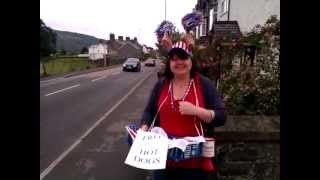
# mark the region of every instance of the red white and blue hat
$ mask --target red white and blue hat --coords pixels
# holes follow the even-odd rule
[[[190,58],[192,55],[192,54],[188,47],[186,43],[182,41],[179,41],[175,43],[169,51],[168,53],[169,55],[173,52],[177,50],[183,50]]]

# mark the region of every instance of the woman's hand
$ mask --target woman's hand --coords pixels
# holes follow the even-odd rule
[[[194,35],[190,32],[191,33],[187,33],[187,34],[183,36],[182,40],[186,43],[189,49],[192,49],[193,45],[194,47],[195,42],[193,36]]]
[[[197,107],[191,103],[186,101],[180,101],[179,104],[179,112],[183,115],[196,115],[197,113]]]
[[[148,126],[144,124],[142,126],[141,124],[140,130],[145,131],[149,130],[148,129]]]
[[[172,43],[171,39],[168,34],[167,31],[164,35],[164,36],[161,41],[162,46],[168,51],[172,48]]]
[[[215,114],[213,110],[209,110],[201,107],[198,107],[189,102],[185,101],[180,101],[179,104],[179,112],[183,115],[193,115],[198,117],[204,121],[204,122],[209,123],[214,119],[215,115]]]

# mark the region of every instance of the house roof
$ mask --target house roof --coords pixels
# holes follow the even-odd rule
[[[108,40],[107,43],[108,47],[113,50],[116,50],[120,48],[123,44],[121,41],[112,40],[114,41]]]
[[[215,38],[219,38],[228,37],[232,39],[239,39],[242,35],[240,29],[240,28],[237,21],[217,21],[213,23],[212,33],[214,37]]]
[[[118,50],[122,48],[127,45],[129,45],[133,47],[138,50],[141,48],[139,45],[133,42],[129,41],[121,41],[115,40],[111,41],[109,39],[107,43],[109,48],[113,50]]]
[[[122,46],[121,46],[117,49],[122,49],[124,47],[128,45],[131,46],[137,50],[140,50],[140,47],[134,43],[129,41],[125,41]]]

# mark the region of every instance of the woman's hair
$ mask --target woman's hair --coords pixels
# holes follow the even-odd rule
[[[184,55],[180,53],[182,52],[176,51],[172,53],[167,56],[167,59],[165,63],[165,68],[164,75],[166,79],[171,80],[173,77],[173,73],[170,68],[170,59],[174,56],[172,55],[176,55],[180,58],[184,56]],[[192,62],[192,66],[190,72],[190,77],[193,78],[194,78],[195,74],[198,70],[197,64],[195,60],[191,57],[188,58],[190,58]]]

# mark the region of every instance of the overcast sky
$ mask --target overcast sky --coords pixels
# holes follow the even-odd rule
[[[165,0],[40,0],[40,18],[44,21],[46,25],[54,29],[75,32],[94,36],[98,38],[109,39],[109,33],[115,33],[116,38],[120,35],[125,37],[129,36],[132,40],[133,36],[138,38],[139,43],[154,47],[156,42],[156,36],[154,32],[157,27],[165,18]],[[185,14],[192,12],[192,9],[195,7],[197,0],[167,0],[167,20],[172,21],[179,31],[184,31],[180,21]]]

